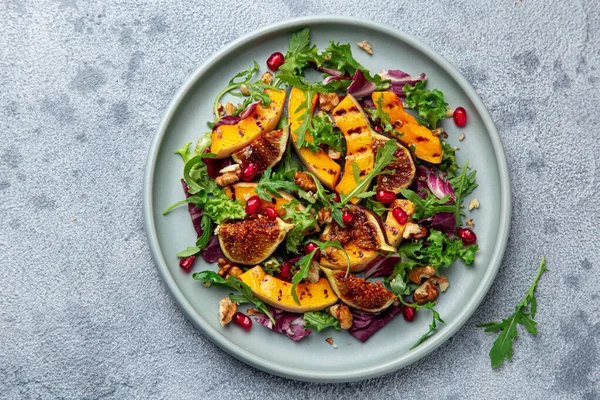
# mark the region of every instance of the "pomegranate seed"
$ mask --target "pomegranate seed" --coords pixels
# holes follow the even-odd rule
[[[257,173],[257,169],[256,165],[252,164],[248,164],[241,172],[241,179],[247,182],[250,181],[255,177]]]
[[[278,276],[278,278],[287,282],[291,281],[291,273],[292,265],[291,263],[286,261],[281,264],[280,272]]]
[[[345,210],[342,214],[342,220],[345,226],[352,225],[352,224],[354,221],[354,216],[352,212],[348,210]]]
[[[469,246],[475,244],[477,240],[477,237],[475,233],[469,228],[458,228],[457,230],[457,234],[461,239],[463,242],[463,244]]]
[[[194,255],[180,259],[179,266],[186,272],[190,272],[192,268],[196,258]]]
[[[462,107],[457,107],[453,114],[453,119],[455,123],[458,127],[463,127],[466,125],[467,121],[467,115],[466,110]]]
[[[336,193],[333,198],[333,201],[336,202],[340,202],[341,200],[341,199],[338,193]]]
[[[381,133],[383,133],[383,130],[381,126],[379,125],[375,125],[374,129],[378,132]]]
[[[252,325],[252,320],[246,315],[240,312],[236,312],[232,317],[232,321],[238,325],[243,329],[246,331],[249,331]]]
[[[258,212],[261,207],[262,201],[258,196],[253,196],[247,200],[245,210],[247,214],[253,214]]]
[[[395,200],[396,196],[394,192],[388,191],[381,189],[376,192],[376,199],[380,202],[384,204],[387,204],[392,202]]]
[[[305,254],[309,254],[313,251],[316,250],[318,251],[315,252],[314,259],[318,260],[319,259],[321,255],[320,252],[318,245],[313,242],[310,242],[305,245],[304,250]]]
[[[408,219],[408,214],[400,207],[397,207],[393,208],[392,213],[393,216],[399,224],[403,225],[407,223]]]
[[[272,207],[266,207],[265,210],[265,212],[268,218],[272,220],[275,220],[278,215],[276,210]]]
[[[279,52],[275,52],[268,58],[266,63],[268,68],[272,71],[275,71],[284,63],[285,59],[283,54]]]
[[[406,321],[411,322],[413,321],[416,315],[416,308],[404,305],[403,304],[402,311],[403,316]]]

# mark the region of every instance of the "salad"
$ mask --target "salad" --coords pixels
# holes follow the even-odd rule
[[[266,61],[268,70],[262,73],[257,62],[233,77],[213,101],[214,120],[208,123],[209,131],[176,151],[184,163],[182,185],[185,199],[169,207],[164,213],[186,203],[197,235],[195,243],[178,254],[182,270],[190,273],[198,256],[216,267],[193,273],[193,279],[204,282],[204,287],[226,287],[229,294],[220,300],[217,316],[224,327],[232,321],[248,331],[254,322],[297,341],[316,331],[344,329],[363,343],[400,313],[409,322],[424,308],[432,315],[432,323],[415,346],[426,340],[443,320],[434,307],[450,284],[444,272],[459,258],[468,266],[474,261],[478,247],[472,218],[467,218],[466,211],[480,206],[476,199],[466,206],[463,200],[477,187],[476,172],[468,164],[456,165],[455,149],[447,143],[443,120],[451,117],[459,128],[468,122],[465,108],[449,109],[441,91],[427,88],[426,74],[411,75],[400,70],[382,70],[378,75],[366,69],[353,57],[351,45],[332,42],[322,50],[311,44],[308,27],[292,35],[286,55],[276,51]],[[304,75],[309,69],[323,74],[314,83]],[[359,48],[373,55],[369,42],[358,43]]]

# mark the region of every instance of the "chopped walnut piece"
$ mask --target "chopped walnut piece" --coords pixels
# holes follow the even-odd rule
[[[229,102],[225,104],[225,113],[230,116],[232,115],[236,108],[231,102]]]
[[[441,292],[445,292],[448,288],[449,286],[449,282],[447,277],[446,276],[436,277],[438,276],[434,276],[428,279],[430,280],[430,281],[438,286]]]
[[[463,141],[465,138],[465,133],[463,132],[464,133],[460,133],[462,134],[458,137],[459,141]]]
[[[324,340],[331,345],[333,345],[333,338],[331,337],[329,337]]]
[[[429,280],[426,281],[417,288],[413,294],[413,300],[418,304],[424,304],[431,301],[435,300],[439,294],[439,290],[436,288],[435,284]]]
[[[224,326],[231,322],[232,317],[235,313],[237,308],[236,304],[231,301],[229,297],[224,297],[219,302],[219,317],[221,325]]]
[[[243,84],[240,86],[240,90],[243,95],[246,96],[250,95],[250,91],[247,85]]]
[[[340,327],[345,330],[351,328],[353,324],[353,317],[349,309],[346,305],[342,304],[336,304],[329,308],[329,313],[340,322]]]
[[[337,93],[333,92],[331,93],[323,94],[319,94],[319,107],[321,111],[331,112],[339,103],[339,97]]]
[[[223,114],[223,105],[219,102],[217,102],[217,111],[219,115],[219,116],[223,116],[224,112]]]
[[[448,118],[449,118],[453,117],[454,113],[455,110],[451,108],[447,108],[445,116]]]
[[[434,275],[436,271],[434,267],[428,265],[426,266],[416,266],[409,270],[408,275],[409,280],[416,284],[421,284],[422,279],[427,279]]]
[[[475,198],[470,202],[468,207],[469,211],[473,210],[475,208],[479,208],[480,206],[480,204],[477,198]]]
[[[403,239],[408,239],[410,238],[412,234],[418,234],[422,231],[421,230],[420,226],[416,223],[412,222],[408,222],[405,226],[405,228],[402,234]]]
[[[373,54],[372,47],[368,41],[364,40],[365,41],[359,42],[357,43],[358,47],[365,51],[367,53],[371,55]]]
[[[427,236],[428,232],[427,228],[423,227],[418,228],[420,229],[419,232],[415,233],[412,234],[411,237],[413,240],[418,240]]]
[[[469,227],[473,228],[475,226],[473,218],[468,218],[466,221],[466,225]]]
[[[262,74],[260,80],[264,83],[268,85],[269,85],[272,83],[273,79],[273,75],[271,72],[267,71],[266,72]]]
[[[251,308],[247,308],[246,313],[250,316],[259,316],[263,315],[263,313],[257,310],[257,309],[253,307]]]
[[[306,280],[312,283],[315,283],[319,281],[320,271],[320,265],[318,261],[313,260],[310,265],[308,275]]]
[[[333,218],[332,219],[332,214],[330,209],[326,207],[322,207],[318,212],[317,220],[319,224],[327,224],[332,222]]]
[[[236,277],[240,276],[244,272],[241,268],[235,265],[230,263],[226,258],[220,258],[216,261],[219,268],[218,275],[222,277],[227,278],[231,276]]]
[[[328,155],[331,159],[335,160],[339,160],[341,157],[341,153],[336,150],[335,150],[330,147],[329,149],[328,147]]]
[[[224,187],[232,184],[240,180],[240,174],[235,172],[228,172],[215,178],[215,183],[219,186]]]
[[[305,172],[296,172],[294,175],[294,180],[296,184],[297,185],[304,190],[311,192],[316,192],[317,188],[315,183],[312,177]]]

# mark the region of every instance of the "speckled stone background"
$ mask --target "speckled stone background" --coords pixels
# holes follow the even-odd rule
[[[0,13],[0,398],[212,398],[216,399],[351,398],[507,398],[600,398],[599,226],[600,212],[598,169],[600,110],[600,15],[597,1],[494,0],[486,1],[322,1],[292,2],[268,0],[262,2],[172,1],[51,1],[1,0]],[[294,382],[256,371],[220,351],[183,317],[158,277],[147,246],[142,217],[142,178],[147,150],[163,110],[188,74],[224,44],[260,26],[294,16],[335,13],[382,21],[416,36],[440,52],[468,78],[491,112],[505,145],[513,190],[513,215],[509,245],[498,276],[483,304],[455,337],[426,358],[392,375],[351,384],[321,385]],[[494,338],[474,325],[508,315],[524,294],[542,255],[547,255],[550,272],[543,276],[538,292],[539,337],[522,334],[515,346],[514,360],[492,371],[487,354]]]

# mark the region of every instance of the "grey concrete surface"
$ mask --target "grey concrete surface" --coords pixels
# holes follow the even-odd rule
[[[47,1],[1,0],[0,13],[0,398],[177,398],[228,399],[341,398],[600,399],[599,225],[600,213],[598,170],[600,110],[600,8],[596,1],[464,1],[320,1],[292,2],[269,0],[261,2],[175,1]],[[393,374],[352,384],[322,385],[293,382],[256,371],[220,351],[184,318],[159,279],[148,250],[141,212],[141,185],[147,150],[162,112],[187,75],[224,44],[265,24],[296,16],[333,13],[381,21],[415,35],[441,53],[469,79],[492,114],[504,142],[510,169],[514,203],[510,240],[499,274],[483,304],[455,337],[426,358]],[[547,255],[550,272],[543,276],[538,292],[538,337],[521,334],[515,345],[514,360],[492,371],[487,354],[494,338],[474,325],[509,315],[526,290],[542,255]]]

